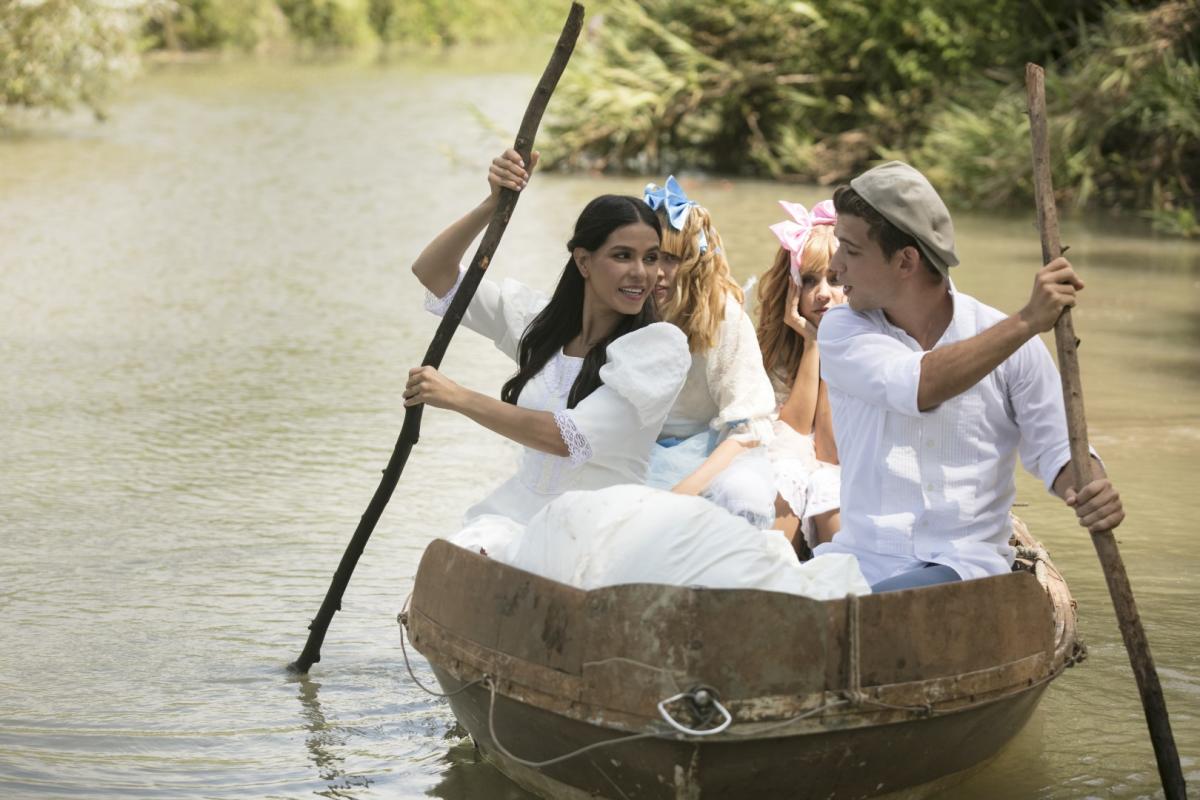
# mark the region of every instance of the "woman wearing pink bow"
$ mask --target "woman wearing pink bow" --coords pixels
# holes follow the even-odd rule
[[[781,244],[771,268],[761,276],[758,291],[760,314],[757,332],[765,367],[774,388],[779,414],[769,452],[775,470],[778,526],[792,537],[798,527],[808,547],[830,540],[839,527],[840,475],[825,384],[820,380],[817,329],[826,310],[845,301],[841,288],[830,283],[829,265],[838,243],[832,232],[836,217],[832,201],[824,200],[808,211],[803,205],[780,201],[792,219],[770,226]],[[800,551],[798,535],[793,541]]]

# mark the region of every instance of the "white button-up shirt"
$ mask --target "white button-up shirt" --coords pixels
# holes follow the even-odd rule
[[[822,378],[827,382],[842,476],[840,533],[815,552],[848,552],[856,555],[870,584],[925,563],[945,564],[967,579],[1008,572],[1012,565],[1010,510],[1015,496],[1015,460],[1018,452],[1024,467],[1050,487],[1070,455],[1060,380],[1047,348],[1035,336],[973,387],[926,412],[918,411],[917,397],[923,351],[914,338],[890,323],[880,309],[857,313],[844,304],[828,311],[819,328]],[[951,288],[954,307],[952,320],[934,349],[970,338],[1006,318],[1003,313]]]

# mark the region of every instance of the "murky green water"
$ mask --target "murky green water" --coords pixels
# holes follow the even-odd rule
[[[475,755],[445,705],[415,689],[400,665],[396,619],[424,545],[512,468],[514,448],[460,418],[432,411],[400,487],[368,548],[309,681],[285,674],[399,431],[405,369],[419,360],[434,326],[407,265],[431,234],[484,195],[483,165],[508,139],[480,121],[514,131],[535,77],[530,69],[426,63],[417,68],[197,66],[164,70],[137,83],[104,126],[72,121],[0,143],[0,795],[13,798],[526,797]],[[1063,233],[1089,285],[1077,315],[1091,432],[1128,504],[1122,547],[1158,663],[1189,781],[1200,784],[1200,625],[1200,560],[1193,503],[1200,438],[1200,245],[1151,239],[1110,225],[1073,223]],[[1051,549],[1077,597],[1090,660],[1052,685],[1033,722],[1002,755],[951,796],[981,798],[1155,797],[1157,778],[1133,682],[1091,546],[1063,508],[1023,477],[1021,513]],[[563,244],[581,204],[602,191],[638,192],[642,181],[542,175],[523,199],[494,269],[548,286],[565,260]],[[1031,219],[958,216],[961,288],[1009,311],[1023,303],[1040,254]],[[768,264],[779,197],[812,203],[816,190],[759,183],[694,180],[687,187],[713,210],[738,273],[744,278]],[[470,386],[495,393],[510,368],[491,345],[466,332],[455,341],[444,370]]]

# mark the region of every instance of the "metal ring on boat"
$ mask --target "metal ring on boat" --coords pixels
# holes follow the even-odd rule
[[[698,690],[700,691],[682,692],[659,702],[657,706],[660,714],[665,721],[679,732],[692,736],[707,736],[720,733],[727,729],[732,722],[732,715],[717,699],[715,692],[708,690]],[[667,704],[686,698],[697,704],[697,696],[702,691],[707,695],[704,705],[710,703],[724,716],[724,720],[717,727],[705,730],[696,730],[681,724],[674,719],[666,708]]]

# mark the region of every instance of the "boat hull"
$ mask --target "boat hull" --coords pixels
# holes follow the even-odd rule
[[[641,739],[625,744],[617,743],[552,766],[534,770],[503,754],[490,734],[488,722],[490,690],[478,685],[450,698],[451,709],[487,759],[518,784],[540,796],[568,800],[597,797],[634,800],[666,800],[749,797],[759,800],[859,800],[909,790],[903,796],[913,798],[945,789],[949,781],[992,758],[1022,729],[1036,708],[1045,687],[1044,683],[1023,693],[952,714],[877,726],[740,741]],[[614,731],[497,696],[494,713],[496,734],[507,751],[525,761],[545,761],[586,746],[616,738]],[[446,692],[463,686],[450,672],[433,668]]]
[[[1018,522],[1015,528],[1025,567],[1008,575],[871,596],[824,601],[772,592],[635,584],[584,591],[509,566],[442,541],[432,543],[421,560],[410,608],[402,617],[411,643],[429,660],[457,718],[487,756],[515,780],[545,797],[668,798],[740,797],[842,800],[880,796],[946,779],[987,761],[1024,726],[1049,682],[1083,656],[1075,637],[1075,606],[1059,572]],[[717,705],[697,702],[700,688],[724,705],[733,724],[716,731]]]

